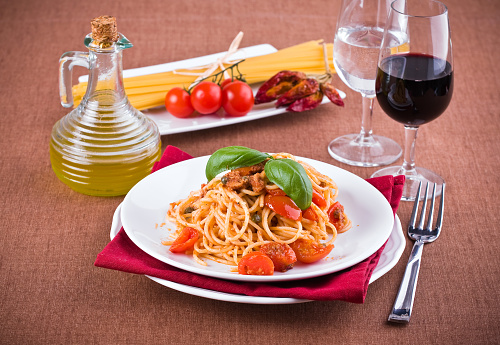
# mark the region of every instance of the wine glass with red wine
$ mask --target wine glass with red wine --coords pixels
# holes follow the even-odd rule
[[[374,173],[372,177],[387,175],[406,175],[406,181],[401,200],[414,200],[419,183],[437,183],[437,193],[440,193],[444,179],[436,173],[427,169],[415,166],[415,147],[418,127],[439,117],[446,109],[450,103],[453,91],[453,60],[447,7],[443,3],[433,0],[395,0],[391,5],[380,51],[376,79],[376,95],[379,105],[388,116],[404,125],[405,133],[404,165],[384,168]],[[405,44],[396,47],[391,37],[395,35],[406,36]]]

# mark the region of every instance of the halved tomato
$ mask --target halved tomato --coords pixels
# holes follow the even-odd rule
[[[294,251],[298,260],[303,263],[312,263],[320,260],[327,256],[335,246],[332,244],[328,245],[322,244],[310,239],[297,239],[296,241],[290,244],[290,246]]]
[[[286,196],[266,194],[264,201],[265,205],[281,216],[294,220],[300,221],[302,218],[302,212],[301,210],[290,197]]]
[[[316,213],[313,209],[314,208],[310,207],[303,211],[302,216],[304,218],[308,219],[312,221],[318,221],[318,217]]]
[[[338,202],[336,202],[332,205],[331,205],[328,211],[328,215],[329,217],[330,223],[334,225],[337,230],[337,231],[341,231],[345,226],[346,222],[346,216],[345,218],[344,207]]]
[[[171,245],[169,250],[173,253],[184,253],[188,250],[193,250],[194,246],[198,239],[199,235],[198,231],[196,229],[189,227],[185,227]]]
[[[284,243],[270,242],[262,245],[260,251],[268,256],[272,261],[274,265],[274,270],[281,272],[285,272],[292,268],[297,260],[295,253],[289,245]]]
[[[322,209],[325,207],[326,207],[327,203],[325,199],[322,194],[314,189],[313,188],[312,202]]]
[[[256,252],[251,252],[242,257],[242,258],[238,264],[238,273],[245,275],[273,275],[274,271],[274,265],[272,261],[268,256],[261,252],[255,251]]]

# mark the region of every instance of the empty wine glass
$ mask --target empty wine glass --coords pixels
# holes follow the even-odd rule
[[[363,104],[361,130],[359,134],[349,134],[336,138],[329,144],[328,149],[331,156],[341,162],[356,166],[371,167],[391,164],[401,156],[402,148],[393,140],[385,137],[372,134],[372,118],[375,93],[375,78],[379,51],[388,11],[388,0],[342,0],[341,8],[339,14],[333,47],[333,60],[337,74],[346,85],[355,91],[361,93]]]
[[[417,133],[420,126],[437,118],[444,112],[450,103],[453,91],[453,64],[451,42],[447,7],[443,3],[433,0],[395,0],[391,6],[380,51],[376,84],[376,95],[381,108],[393,119],[403,124],[405,129],[405,147],[404,162],[402,166],[387,167],[374,173],[371,177],[386,175],[406,175],[406,180],[402,200],[414,200],[419,181],[439,184],[436,193],[440,193],[444,179],[433,171],[415,166],[415,148]],[[408,44],[403,49],[395,48],[390,38],[395,35],[406,36]]]

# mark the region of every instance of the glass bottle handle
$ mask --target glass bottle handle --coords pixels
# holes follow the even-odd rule
[[[89,52],[70,51],[72,52],[67,52],[62,55],[59,61],[59,86],[61,105],[64,107],[68,108],[73,106],[72,79],[72,70],[74,66],[80,66],[89,69],[90,67]]]

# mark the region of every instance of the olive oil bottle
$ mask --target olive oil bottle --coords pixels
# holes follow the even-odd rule
[[[92,33],[86,36],[84,43],[89,52],[67,52],[60,58],[60,86],[61,104],[65,107],[73,107],[71,76],[73,65],[83,66],[89,69],[87,92],[78,106],[54,125],[50,143],[50,157],[52,168],[59,179],[77,192],[98,196],[114,196],[126,194],[137,182],[149,174],[154,164],[161,157],[161,138],[156,124],[130,104],[124,90],[122,72],[122,50],[132,47],[131,43],[117,31],[115,17],[101,16],[91,21]]]

